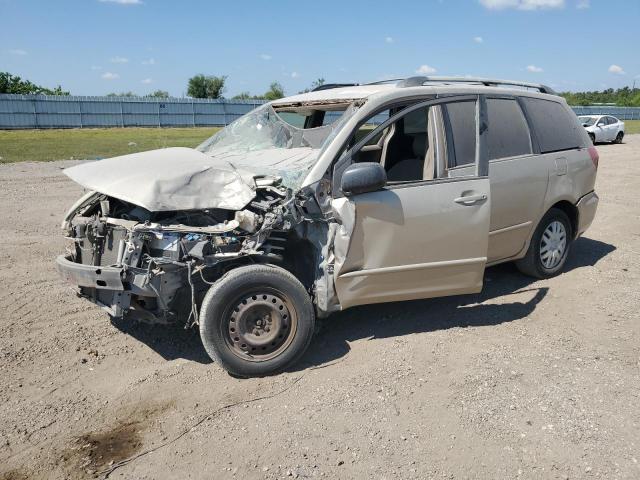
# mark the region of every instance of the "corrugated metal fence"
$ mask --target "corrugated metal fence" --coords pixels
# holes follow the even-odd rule
[[[628,107],[606,106],[574,106],[572,108],[577,115],[611,115],[621,120],[640,120],[640,107]]]
[[[94,97],[27,95],[5,95],[0,95],[0,129],[76,128],[127,127],[185,127],[226,125],[265,102],[261,100],[245,100],[172,98],[166,99],[135,97]]]
[[[0,94],[0,129],[88,128],[119,127],[174,127],[215,126],[226,125],[264,102],[260,100],[204,99],[174,98],[165,99],[134,97],[91,97],[69,96],[19,95]],[[640,119],[640,107],[588,106],[590,107],[572,107],[577,114],[606,114],[615,116],[623,120]]]

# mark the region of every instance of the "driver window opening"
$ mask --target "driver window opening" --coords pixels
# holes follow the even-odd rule
[[[434,119],[433,111],[438,107],[424,107],[409,112],[401,118],[376,134],[354,155],[353,161],[357,163],[362,162],[376,162],[382,164],[386,171],[389,183],[428,180],[435,178],[435,152],[429,140],[430,134],[435,136]],[[351,144],[356,143],[391,116],[396,114],[401,108],[387,110],[378,114],[367,121],[355,134]]]

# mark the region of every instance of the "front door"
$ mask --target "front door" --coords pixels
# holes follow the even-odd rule
[[[370,133],[371,138],[391,125],[394,137],[390,139],[387,157],[382,159],[389,181],[386,187],[377,191],[334,200],[334,208],[342,223],[342,240],[336,237],[336,252],[346,252],[336,263],[334,277],[338,298],[343,308],[355,305],[479,292],[481,288],[487,255],[490,214],[490,184],[487,175],[486,156],[476,142],[482,136],[477,117],[482,118],[482,100],[478,105],[479,97],[468,97],[426,102],[406,108]],[[440,108],[442,103],[473,102],[472,116],[453,139],[457,151],[479,167],[467,177],[439,177],[439,165],[445,154],[444,138],[453,138],[443,133],[445,126]],[[366,136],[342,160],[358,161],[360,148],[368,142]]]
[[[604,116],[598,120],[596,128],[594,134],[595,132],[596,142],[609,141],[609,131],[608,122]]]

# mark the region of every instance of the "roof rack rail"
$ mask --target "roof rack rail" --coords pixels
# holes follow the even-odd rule
[[[360,84],[356,83],[333,83],[329,84],[322,84],[311,90],[312,92],[331,89],[345,87],[357,86]]]
[[[397,86],[403,88],[403,87],[420,86],[426,83],[460,83],[481,84],[485,86],[498,86],[502,85],[509,86],[516,86],[537,89],[539,92],[554,95],[558,94],[551,88],[542,84],[498,79],[492,79],[476,77],[457,77],[435,76],[414,76],[399,81]]]

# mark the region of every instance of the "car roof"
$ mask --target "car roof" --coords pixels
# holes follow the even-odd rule
[[[395,85],[389,84],[377,84],[375,85],[362,85],[342,87],[313,91],[279,99],[273,103],[276,105],[284,103],[302,103],[323,101],[344,100],[354,100],[368,97],[374,94],[395,88]]]
[[[530,83],[528,87],[521,86],[517,88],[493,85],[489,86],[477,83],[472,79],[465,83],[463,78],[453,83],[446,82],[404,86],[403,81],[395,83],[378,83],[362,85],[342,86],[334,88],[326,88],[279,99],[272,102],[273,106],[280,106],[296,104],[348,103],[361,99],[383,99],[387,100],[400,99],[411,96],[423,95],[454,94],[511,94],[540,97],[558,101],[562,98],[548,93],[542,93],[533,89],[538,88],[544,92],[545,87],[541,85],[537,87]]]

